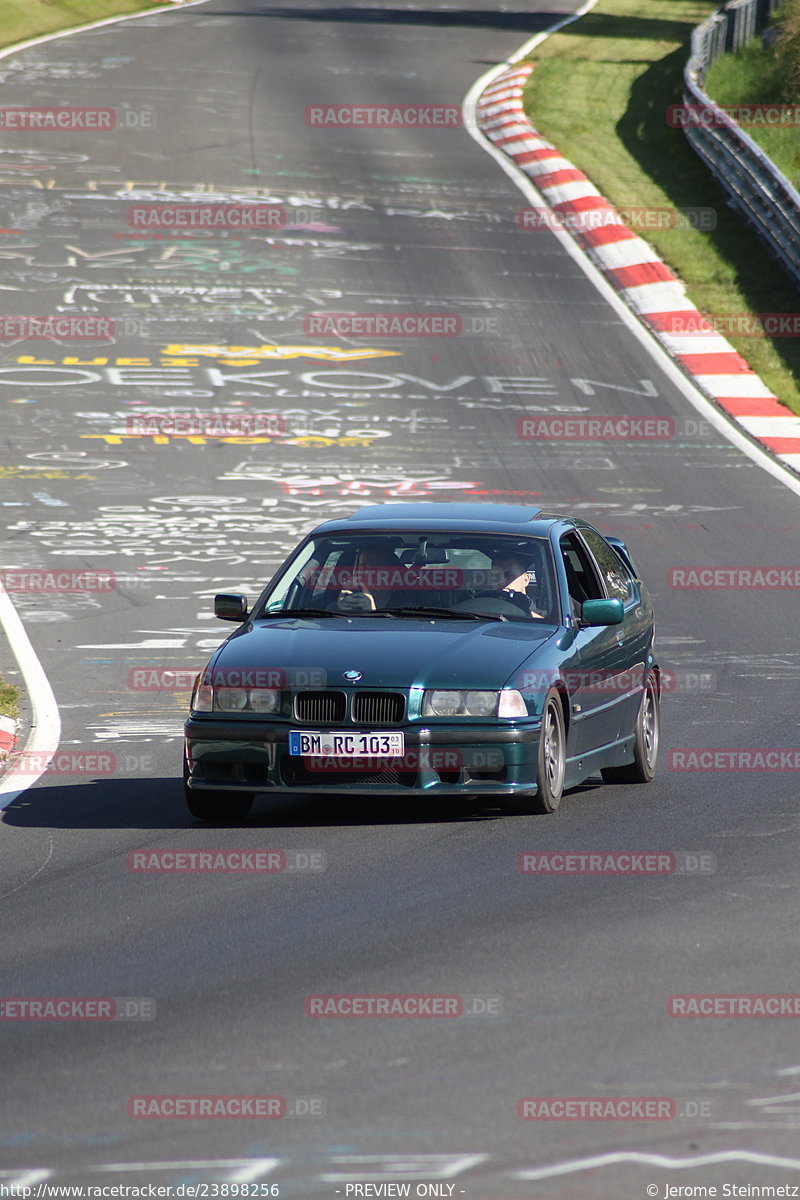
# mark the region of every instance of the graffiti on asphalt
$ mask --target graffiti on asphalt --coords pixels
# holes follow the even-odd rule
[[[372,503],[376,499],[399,496],[421,498],[451,492],[456,497],[481,486],[477,482],[451,479],[446,474],[412,475],[399,466],[391,472],[359,475],[334,470],[320,475],[272,476],[272,493],[255,500],[233,495],[159,496],[137,505],[100,505],[94,515],[82,520],[21,520],[8,526],[7,533],[19,543],[29,537],[37,547],[56,556],[86,557],[90,562],[98,557],[143,558],[149,568],[193,562],[215,567],[278,565],[317,518],[317,506],[324,504],[328,516],[343,515],[352,510],[354,502]]]

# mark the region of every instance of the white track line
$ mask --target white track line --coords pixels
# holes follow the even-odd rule
[[[21,753],[25,756],[52,754],[58,747],[61,734],[61,722],[57,703],[48,679],[28,637],[24,626],[5,590],[0,583],[0,623],[7,637],[20,668],[32,711],[31,732]],[[208,0],[187,0],[178,7],[160,7],[139,12],[102,19],[85,25],[40,36],[0,50],[0,59],[53,40],[71,36],[123,21],[174,13],[208,2]],[[42,776],[44,769],[29,774],[14,770],[13,758],[11,768],[0,780],[0,810],[4,809]]]
[[[80,26],[43,35],[15,44],[0,51],[0,58],[4,58],[26,49],[40,45],[49,41],[82,33],[104,26],[124,21],[129,21],[139,18],[157,16],[178,12],[194,6],[208,2],[208,0],[184,0],[180,5],[171,7],[161,6],[137,12],[106,18]]]
[[[683,1170],[734,1162],[743,1162],[795,1171],[800,1169],[800,1159],[783,1157],[743,1150],[733,1150],[681,1158],[671,1158],[665,1155],[631,1151],[613,1152],[581,1159],[569,1160],[541,1168],[522,1169],[513,1173],[515,1178],[531,1181],[561,1176],[572,1173],[626,1163],[637,1164],[671,1170]]]
[[[58,706],[48,679],[29,639],[23,623],[1,582],[0,584],[0,621],[20,669],[32,710],[31,730],[22,753],[29,762],[35,761],[38,755],[46,765],[46,754],[52,754],[58,747],[61,734],[61,724]],[[0,811],[12,802],[44,773],[46,766],[34,773],[15,771],[13,752],[10,769],[0,781]]]

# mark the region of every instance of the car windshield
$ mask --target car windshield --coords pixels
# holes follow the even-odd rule
[[[293,556],[260,602],[255,617],[286,615],[379,616],[403,619],[404,615],[456,619],[472,614],[490,619],[556,621],[557,599],[551,554],[546,539],[498,534],[409,532],[338,534],[311,540]]]

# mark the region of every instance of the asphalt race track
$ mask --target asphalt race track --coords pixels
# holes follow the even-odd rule
[[[215,0],[46,42],[0,60],[0,104],[114,109],[114,130],[7,131],[0,154],[0,308],[4,317],[59,315],[76,319],[62,341],[25,340],[4,320],[0,365],[3,502],[0,568],[112,573],[109,591],[16,590],[11,595],[59,703],[59,763],[5,808],[0,835],[2,995],[128,998],[130,1021],[2,1020],[1,1183],[209,1185],[255,1183],[286,1197],[405,1194],[352,1188],[410,1181],[412,1195],[637,1200],[672,1186],[800,1185],[797,1022],[787,1018],[676,1019],[667,1013],[671,994],[799,994],[797,770],[671,770],[685,748],[756,750],[797,747],[797,594],[790,589],[690,591],[669,585],[673,566],[796,566],[799,495],[714,429],[551,233],[515,224],[526,198],[463,128],[313,127],[308,105],[459,105],[476,78],[571,6],[403,4]],[[588,785],[568,795],[554,817],[502,818],[496,809],[258,801],[244,827],[204,828],[187,816],[180,787],[181,725],[189,691],[154,685],[148,668],[194,673],[229,631],[210,615],[215,590],[256,592],[299,537],[317,521],[378,500],[470,498],[574,511],[627,540],[655,597],[661,662],[670,674],[660,772],[648,788]],[[286,214],[282,228],[182,232],[131,225],[135,205],[244,203],[267,199]],[[446,1019],[313,1019],[305,998],[320,994],[455,994],[477,1015]],[[675,422],[664,440],[541,443],[516,436],[520,417],[542,415],[651,416]],[[654,876],[520,874],[516,857],[523,851],[676,852],[686,871]],[[284,849],[295,873],[147,873],[130,869],[132,850]],[[130,1098],[147,1095],[283,1096],[282,1119],[140,1119],[128,1115]],[[672,1101],[667,1120],[521,1120],[523,1097],[656,1097]],[[311,315],[334,312],[456,314],[456,336],[348,337],[314,334]],[[281,429],[251,438],[141,432],[136,414],[278,414]],[[113,341],[80,341],[82,317],[113,322]]]

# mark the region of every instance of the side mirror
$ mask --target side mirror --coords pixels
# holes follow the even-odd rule
[[[622,623],[624,616],[623,602],[618,598],[611,599],[593,599],[584,601],[582,607],[582,623],[586,626],[609,626]]]
[[[239,594],[216,594],[214,600],[214,616],[220,619],[240,623],[244,621],[248,612],[247,598]]]

